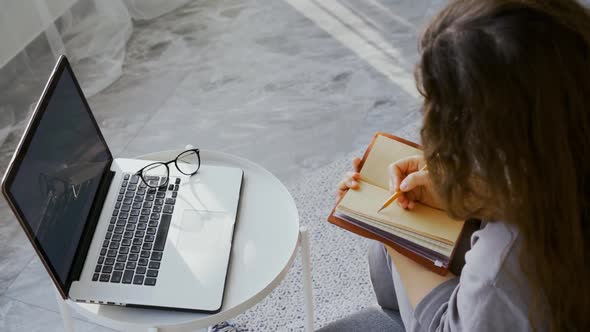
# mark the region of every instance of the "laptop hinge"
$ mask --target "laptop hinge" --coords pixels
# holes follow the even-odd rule
[[[99,185],[93,204],[91,208],[85,228],[76,252],[76,255],[68,279],[65,289],[69,290],[71,283],[76,280],[79,280],[95,230],[101,214],[103,206],[109,191],[111,183],[116,173],[110,170],[110,163],[109,163]]]

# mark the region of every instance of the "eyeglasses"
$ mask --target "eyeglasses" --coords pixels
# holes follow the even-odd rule
[[[151,188],[158,188],[167,186],[169,181],[169,164],[173,163],[179,171],[183,174],[191,176],[197,173],[200,167],[200,156],[199,149],[190,149],[181,153],[174,159],[167,162],[157,162],[148,165],[136,172],[147,186]]]

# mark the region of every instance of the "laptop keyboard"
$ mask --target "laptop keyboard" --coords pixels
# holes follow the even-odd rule
[[[121,185],[114,210],[102,246],[92,279],[92,281],[152,286],[156,285],[161,260],[181,179],[170,177],[168,186],[156,189],[147,187],[138,175],[125,173]],[[151,176],[148,180],[150,184],[157,185],[161,181],[165,181],[166,177]]]

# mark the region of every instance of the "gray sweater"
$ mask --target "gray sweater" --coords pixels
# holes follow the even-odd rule
[[[520,241],[517,229],[501,222],[490,222],[481,229],[473,233],[471,240],[471,248],[465,255],[465,264],[460,277],[448,281],[440,285],[431,292],[412,310],[405,292],[397,292],[398,301],[402,318],[407,331],[528,331],[532,329],[527,315],[531,299],[530,289],[519,265],[519,252]],[[395,271],[393,277],[396,290],[404,289]],[[543,324],[536,324],[539,331],[545,330]]]

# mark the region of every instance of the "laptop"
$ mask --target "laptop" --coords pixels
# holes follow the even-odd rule
[[[171,162],[167,182],[165,172],[159,175],[151,173],[148,181],[156,182],[157,188],[149,187],[137,172],[154,161],[118,158],[114,159],[66,58],[61,56],[53,71],[3,178],[1,190],[63,298],[86,303],[144,307],[211,313],[221,311],[241,190],[243,170],[239,168],[204,165],[193,175],[185,175]]]

